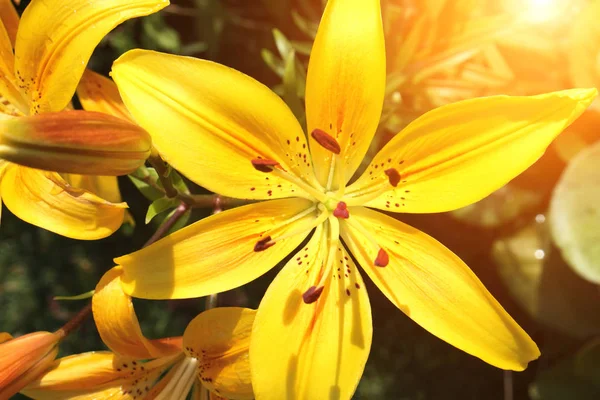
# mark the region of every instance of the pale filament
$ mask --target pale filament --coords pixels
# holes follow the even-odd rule
[[[364,227],[356,218],[349,218],[345,220],[342,222],[346,224],[353,228],[357,231],[364,237],[372,243],[376,249],[380,249],[381,247],[375,239],[371,232]]]
[[[325,267],[322,271],[322,273],[319,278],[319,281],[315,285],[317,288],[325,285],[326,280],[328,279],[331,274],[332,269],[334,264],[335,264],[336,252],[340,243],[339,240],[339,225],[338,218],[331,216],[328,219],[329,224],[328,251]]]
[[[365,204],[377,198],[395,188],[385,181],[354,192],[348,194],[344,201],[348,206],[360,206]]]
[[[325,209],[321,204],[319,204],[321,212],[316,218],[305,222],[300,224],[297,228],[290,232],[280,236],[278,236],[269,241],[269,243],[275,243],[282,240],[301,234],[305,233],[311,230],[324,222],[330,215],[329,211]],[[315,206],[313,209],[317,207]]]
[[[196,368],[198,361],[196,358],[186,357],[180,364],[176,366],[177,370],[174,372],[174,376],[158,395],[155,398],[155,400],[170,400],[174,399],[181,400],[185,400],[196,377]]]
[[[279,177],[289,182],[294,184],[303,190],[311,196],[309,200],[313,201],[318,200],[316,201],[322,202],[326,201],[326,197],[323,191],[317,189],[295,175],[286,171],[280,169],[276,167],[272,172],[274,175]]]

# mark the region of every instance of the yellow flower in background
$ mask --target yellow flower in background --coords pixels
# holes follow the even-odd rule
[[[249,367],[248,350],[255,310],[240,308],[218,308],[205,311],[192,320],[181,337],[149,340],[143,336],[130,297],[124,294],[119,283],[121,273],[120,268],[114,268],[105,274],[97,286],[93,299],[93,311],[98,330],[105,344],[114,352],[96,352],[74,355],[57,360],[49,371],[21,392],[35,399],[148,399],[161,400],[186,399],[189,392],[193,391],[193,399],[205,399],[204,390],[209,389],[211,398],[249,399],[253,398]]]
[[[20,21],[12,4],[7,0],[2,0],[0,32],[0,94],[3,99],[0,105],[0,112],[17,117],[15,121],[5,116],[2,120],[2,154],[11,154],[4,134],[17,125],[35,133],[33,126],[43,119],[36,119],[36,114],[62,111],[67,108],[94,48],[106,34],[123,21],[155,12],[168,5],[168,0],[98,0],[94,1],[34,0],[28,5]],[[105,237],[113,233],[122,223],[127,205],[122,202],[115,177],[96,176],[92,177],[69,176],[3,162],[0,166],[0,194],[4,203],[18,217],[30,223],[68,237],[87,240]],[[69,127],[73,131],[86,128],[86,122],[72,118]],[[15,125],[8,126],[6,121]]]
[[[309,137],[308,142],[297,120],[280,98],[256,81],[232,69],[207,61],[140,50],[129,51],[114,63],[112,75],[133,118],[152,135],[154,145],[167,162],[198,184],[224,196],[265,201],[222,212],[185,228],[140,251],[115,259],[122,268],[121,287],[130,295],[143,298],[168,299],[198,297],[238,287],[262,275],[291,253],[291,258],[267,290],[257,312],[249,351],[254,392],[257,399],[351,397],[362,374],[371,346],[372,324],[369,300],[355,260],[396,306],[437,337],[501,369],[521,370],[540,355],[538,348],[459,258],[433,238],[381,212],[432,213],[453,210],[478,201],[511,180],[539,158],[553,139],[587,108],[596,95],[596,89],[577,89],[529,97],[498,96],[464,101],[435,109],[414,121],[379,152],[358,179],[351,181],[374,135],[381,113],[385,87],[385,54],[379,0],[329,0],[312,50],[307,79],[306,106]]]

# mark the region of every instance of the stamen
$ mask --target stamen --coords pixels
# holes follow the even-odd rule
[[[341,148],[339,144],[335,138],[324,131],[320,129],[314,129],[311,133],[311,135],[316,141],[319,145],[335,154],[340,154]]]
[[[346,203],[342,201],[340,201],[337,205],[336,209],[333,211],[333,215],[338,218],[348,219],[350,215],[349,214]]]
[[[378,253],[374,261],[374,265],[380,267],[386,267],[389,263],[389,255],[378,243],[369,230],[367,230],[356,218],[353,218],[343,221],[361,234],[365,238],[370,241],[374,248],[379,248]]]
[[[273,246],[279,241],[304,233],[311,230],[325,221],[329,216],[329,212],[323,207],[318,207],[322,211],[317,218],[309,220],[305,223],[299,225],[297,229],[283,235],[272,238],[271,235],[265,237],[257,242],[254,247],[254,251],[257,252],[263,251]],[[269,231],[274,231],[283,228],[315,211],[318,206],[313,206],[308,209],[300,213],[274,228]]]
[[[155,400],[178,399],[185,399],[187,396],[196,378],[196,366],[199,361],[195,358],[186,357],[179,365],[173,368],[177,368],[173,376],[169,382],[155,398]]]
[[[267,159],[252,159],[251,162],[254,168],[259,171],[261,172],[268,173],[273,171],[275,166],[279,165],[278,161]]]
[[[318,300],[323,291],[324,287],[325,286],[315,287],[317,286],[312,286],[301,296],[303,297],[303,301],[307,304],[309,304],[313,303]]]
[[[317,297],[312,301],[316,301],[319,297],[327,281],[330,277],[336,257],[336,251],[339,245],[339,224],[337,219],[332,216],[328,217],[329,223],[329,234],[327,246],[329,250],[324,270],[323,268],[317,284],[309,288],[303,295],[304,303],[311,304],[306,301],[305,295],[310,300],[315,296]]]
[[[387,252],[382,248],[380,248],[378,252],[378,254],[374,262],[374,265],[378,267],[386,267],[389,263],[389,256]]]
[[[265,250],[271,247],[275,244],[275,242],[271,242],[271,236],[268,236],[260,240],[255,244],[254,249],[255,252],[260,252]]]
[[[384,171],[386,175],[387,175],[389,179],[389,183],[394,187],[398,187],[397,186],[401,179],[401,175],[395,168],[391,168]]]

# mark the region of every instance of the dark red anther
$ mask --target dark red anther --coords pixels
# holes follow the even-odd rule
[[[314,129],[311,133],[311,135],[321,146],[335,154],[340,154],[341,148],[339,144],[335,138],[324,131],[320,129]]]
[[[349,217],[349,212],[347,208],[347,206],[345,202],[340,201],[337,205],[336,209],[333,211],[333,215],[338,218],[348,219]]]
[[[313,286],[312,286],[301,296],[303,297],[303,301],[307,304],[309,304],[313,303],[318,300],[323,291],[324,287],[324,286],[319,287]]]
[[[269,248],[275,244],[274,242],[271,242],[271,237],[267,236],[256,243],[254,247],[254,251],[257,252],[263,251]]]
[[[390,184],[394,187],[398,187],[397,186],[401,179],[401,175],[395,168],[391,168],[384,171],[387,176],[388,176]]]
[[[259,171],[262,172],[267,173],[272,172],[275,166],[279,165],[278,161],[266,159],[253,159],[251,162],[254,168]]]
[[[374,265],[378,267],[386,267],[389,263],[389,256],[387,252],[384,249],[380,248],[378,252],[377,256],[374,262]]]

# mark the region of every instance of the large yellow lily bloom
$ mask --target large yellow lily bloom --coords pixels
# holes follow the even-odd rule
[[[21,22],[10,0],[0,0],[0,97],[0,112],[18,116],[61,111],[68,106],[93,50],[103,37],[118,24],[130,18],[146,15],[157,11],[168,5],[168,0],[71,0],[33,0],[24,11]],[[98,239],[112,234],[122,223],[127,206],[121,200],[115,177],[87,177],[62,175],[55,172],[43,171],[0,161],[0,194],[4,203],[16,215],[25,221],[65,236],[78,239]]]
[[[380,151],[357,180],[346,186],[360,165],[378,125],[385,89],[385,52],[379,0],[329,0],[312,51],[308,73],[306,103],[309,139],[282,100],[260,83],[225,66],[202,60],[139,50],[128,52],[114,63],[112,75],[127,106],[137,122],[151,134],[155,146],[167,162],[197,183],[221,195],[264,201],[220,213],[185,228],[144,249],[114,260],[123,268],[122,287],[131,296],[158,299],[198,297],[235,288],[259,277],[291,253],[290,259],[267,290],[257,312],[250,349],[251,368],[256,399],[309,398],[350,398],[361,376],[371,345],[372,327],[370,303],[356,261],[395,306],[437,337],[501,369],[521,370],[541,353],[535,344],[456,255],[434,239],[382,212],[433,213],[452,210],[476,202],[504,185],[540,158],[551,141],[584,111],[597,94],[595,89],[577,89],[528,97],[499,96],[469,100],[438,108],[415,120]]]
[[[146,399],[162,400],[186,399],[189,392],[193,389],[194,399],[204,399],[204,389],[210,390],[210,399],[253,399],[248,352],[251,331],[256,312],[250,309],[238,308],[219,308],[205,311],[192,320],[181,337],[150,340],[143,335],[130,297],[123,293],[120,284],[121,269],[117,267],[107,272],[97,286],[93,299],[93,313],[98,330],[104,342],[113,352],[92,352],[65,357],[56,361],[49,371],[21,392],[35,399],[45,400],[78,399]]]

